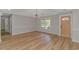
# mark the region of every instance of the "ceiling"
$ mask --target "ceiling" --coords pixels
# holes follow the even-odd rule
[[[0,9],[0,13],[1,11],[3,15],[6,15],[13,14],[25,16],[32,17],[37,17],[35,16],[36,14],[36,9],[10,9],[12,10],[6,9]],[[42,17],[49,16],[62,13],[72,11],[72,9],[37,9],[37,13],[38,17]]]

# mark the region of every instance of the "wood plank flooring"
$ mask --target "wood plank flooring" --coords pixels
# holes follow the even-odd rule
[[[7,40],[4,40],[4,41],[0,43],[0,50],[68,50],[75,49],[79,49],[79,47],[77,48],[78,43],[77,45],[71,42],[73,41],[69,38],[65,38],[57,36],[52,34],[52,35],[44,33],[38,32],[29,32],[31,33],[26,33],[18,35],[11,37]]]

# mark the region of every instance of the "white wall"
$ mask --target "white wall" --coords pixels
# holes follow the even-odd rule
[[[51,24],[51,33],[58,35],[59,35],[59,15],[54,15],[53,17],[52,15]]]
[[[73,41],[78,42],[79,42],[79,10],[74,10],[73,13],[73,23],[72,24],[73,27],[72,30],[73,28],[72,32],[73,30],[72,37]]]
[[[28,32],[35,31],[35,27],[36,23],[35,25],[35,19],[29,17],[17,15],[12,15],[12,35],[14,35],[24,33]]]

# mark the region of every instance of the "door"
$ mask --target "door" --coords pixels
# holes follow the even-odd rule
[[[62,16],[61,19],[61,35],[62,37],[66,37],[70,38],[71,36],[71,25],[70,20],[71,20],[70,16]]]

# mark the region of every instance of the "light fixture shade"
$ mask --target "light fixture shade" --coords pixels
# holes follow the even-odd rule
[[[37,8],[36,11],[34,12],[36,12],[35,16],[38,16],[37,12]]]
[[[34,16],[39,16],[37,14]]]

